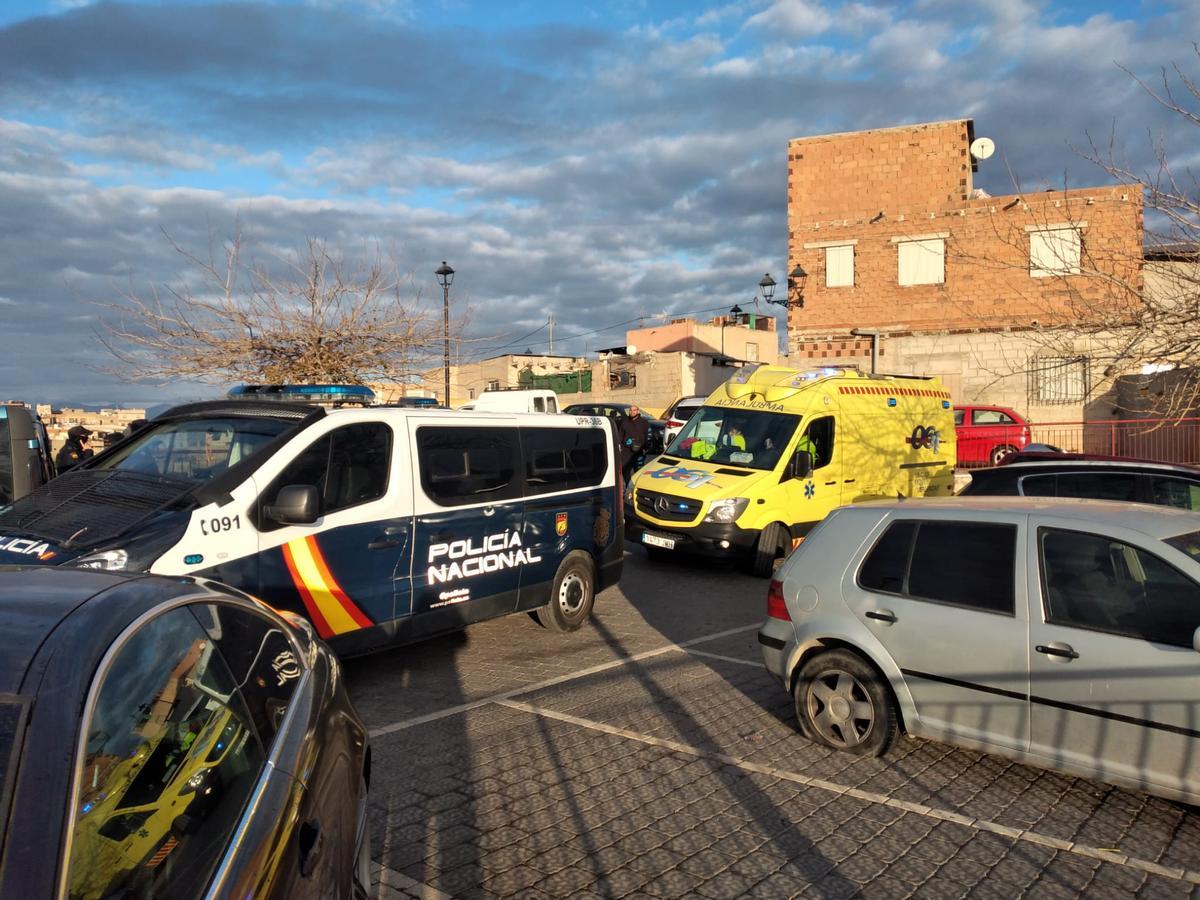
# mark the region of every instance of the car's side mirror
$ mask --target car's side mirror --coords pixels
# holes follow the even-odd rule
[[[1198,627],[1193,634],[1193,648],[1198,652],[1200,652],[1200,627]]]
[[[281,524],[290,525],[304,525],[316,523],[320,515],[320,498],[317,488],[311,485],[286,485],[279,490],[274,504],[265,506],[263,512],[266,517]]]
[[[813,456],[810,450],[797,450],[794,455],[792,460],[790,473],[792,478],[804,480],[811,476],[814,465]]]

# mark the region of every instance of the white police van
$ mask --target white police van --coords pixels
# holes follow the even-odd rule
[[[134,435],[0,511],[0,563],[59,565],[209,577],[257,595],[277,607],[303,613],[339,653],[352,654],[421,638],[496,616],[530,610],[550,630],[575,630],[588,618],[596,593],[620,579],[624,537],[613,436],[605,418],[421,410],[387,407],[335,408],[265,399],[261,395],[176,406]]]

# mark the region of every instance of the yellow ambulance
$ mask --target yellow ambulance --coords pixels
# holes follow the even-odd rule
[[[807,371],[762,365],[745,367],[713,393],[661,455],[639,470],[625,490],[627,539],[644,544],[651,557],[678,552],[744,556],[754,574],[765,577],[802,537],[833,508],[857,501],[885,498],[952,495],[956,448],[950,395],[937,378],[864,374],[855,369],[825,368]]]

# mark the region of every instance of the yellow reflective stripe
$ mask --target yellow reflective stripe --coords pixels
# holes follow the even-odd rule
[[[313,556],[311,547],[303,537],[287,543],[297,570],[333,634],[340,634],[350,631],[356,630],[360,627],[352,618],[333,593],[333,586],[326,583]]]

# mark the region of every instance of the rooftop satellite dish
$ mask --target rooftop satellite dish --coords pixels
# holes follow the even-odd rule
[[[994,153],[995,147],[994,141],[986,137],[981,137],[976,139],[971,143],[969,148],[972,158],[978,161],[986,160]]]

